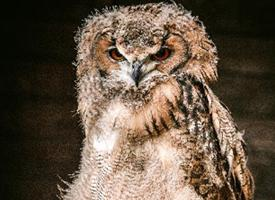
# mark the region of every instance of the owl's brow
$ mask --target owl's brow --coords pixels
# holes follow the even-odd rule
[[[171,33],[167,31],[166,30],[164,36],[163,34],[162,42],[161,46],[164,46],[166,41],[171,35]]]
[[[166,40],[170,37],[171,33],[167,30],[166,30],[163,36],[163,40]]]
[[[111,36],[110,41],[111,39],[112,44],[115,45],[116,43],[116,38],[115,38]]]
[[[112,34],[113,34],[113,32],[109,30],[110,31],[101,32],[101,34],[99,34],[99,37],[104,37],[109,40],[112,44],[115,44],[116,43],[116,39],[114,38]]]

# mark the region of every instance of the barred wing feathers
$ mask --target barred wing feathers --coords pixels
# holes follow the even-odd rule
[[[254,184],[252,175],[247,167],[247,153],[245,150],[245,144],[243,138],[243,132],[239,131],[231,115],[229,110],[224,106],[218,98],[206,84],[204,84],[205,92],[208,100],[210,113],[212,117],[212,121],[219,143],[222,155],[226,157],[229,167],[228,171],[225,175],[235,194],[237,199],[245,200],[249,200],[253,199],[254,188]]]

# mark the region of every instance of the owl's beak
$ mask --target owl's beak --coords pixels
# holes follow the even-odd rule
[[[132,74],[131,76],[134,81],[136,86],[138,86],[138,84],[141,78],[142,72],[141,68],[143,64],[142,62],[137,61],[133,63],[132,66],[132,70],[133,68]]]

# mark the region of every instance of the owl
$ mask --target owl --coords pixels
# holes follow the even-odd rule
[[[150,4],[111,8],[96,13],[87,19],[83,27],[79,31],[76,38],[78,44],[76,64],[77,70],[78,111],[80,115],[85,137],[82,150],[80,167],[73,181],[63,193],[60,198],[67,200],[201,200],[253,200],[254,185],[252,176],[247,166],[247,155],[242,132],[238,130],[227,108],[212,91],[208,84],[217,79],[217,54],[215,46],[208,36],[202,23],[188,11],[181,6],[174,3],[150,3]]]

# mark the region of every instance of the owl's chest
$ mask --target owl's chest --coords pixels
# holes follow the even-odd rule
[[[151,140],[156,140],[162,135],[174,128],[176,124],[182,131],[185,128],[175,119],[180,117],[179,112],[175,110],[173,105],[176,100],[176,96],[170,99],[162,94],[158,100],[159,101],[152,101],[137,109],[129,107],[119,99],[113,100],[102,113],[100,118],[96,122],[91,135],[93,143],[93,147],[96,152],[111,154],[117,149],[124,147],[127,144],[131,144],[130,146],[140,145]]]
[[[187,161],[181,156],[189,154],[182,149],[180,151],[172,142],[171,134],[178,134],[176,130],[170,129],[158,133],[152,129],[149,134],[144,125],[145,121],[136,121],[137,119],[142,120],[146,119],[134,116],[131,112],[121,105],[116,104],[117,111],[114,107],[110,107],[102,117],[97,126],[100,127],[99,132],[94,136],[93,143],[95,160],[94,181],[93,190],[104,194],[107,199],[170,199],[174,192],[180,189],[185,176],[187,176],[181,168],[182,163]],[[148,124],[149,128],[152,128],[152,124]],[[94,196],[98,196],[98,192],[95,192]]]
[[[158,154],[160,158],[167,159],[171,153],[176,154],[175,148],[169,144],[172,143],[171,135],[176,132],[172,126],[173,122],[171,119],[168,119],[166,110],[156,105],[148,105],[138,111],[128,108],[121,101],[117,100],[112,102],[102,114],[100,118],[95,125],[95,129],[91,135],[93,148],[96,154],[109,155],[111,159],[121,159],[118,157],[126,157],[137,160],[141,157],[149,159],[149,155]]]
[[[120,98],[112,100],[102,113],[100,117],[96,122],[91,135],[95,152],[112,154],[122,148],[131,150],[130,148],[152,142],[151,146],[157,145],[164,140],[171,143],[173,148],[178,148],[178,145],[185,143],[188,141],[194,141],[198,135],[202,135],[208,132],[207,127],[209,123],[209,116],[207,113],[206,109],[201,109],[205,106],[202,98],[194,92],[190,92],[190,89],[181,90],[176,83],[166,83],[156,88],[152,93],[151,101],[146,103],[138,108],[132,107],[126,104]]]
[[[131,110],[120,101],[113,101],[103,113],[97,122],[92,137],[93,154],[95,162],[94,179],[93,179],[95,191],[101,186],[108,196],[110,191],[118,196],[111,199],[136,199],[134,195],[139,194],[145,195],[143,199],[168,199],[187,185],[194,179],[189,175],[194,169],[198,169],[194,176],[196,180],[200,180],[200,177],[208,176],[208,172],[202,167],[201,163],[208,162],[203,154],[204,145],[208,142],[203,140],[199,141],[199,135],[208,132],[207,127],[207,119],[198,114],[196,119],[188,117],[181,109],[180,100],[176,95],[159,95],[158,101],[153,101],[143,107],[139,110]],[[189,113],[199,112],[199,108],[194,111]],[[125,193],[129,196],[124,198]]]

